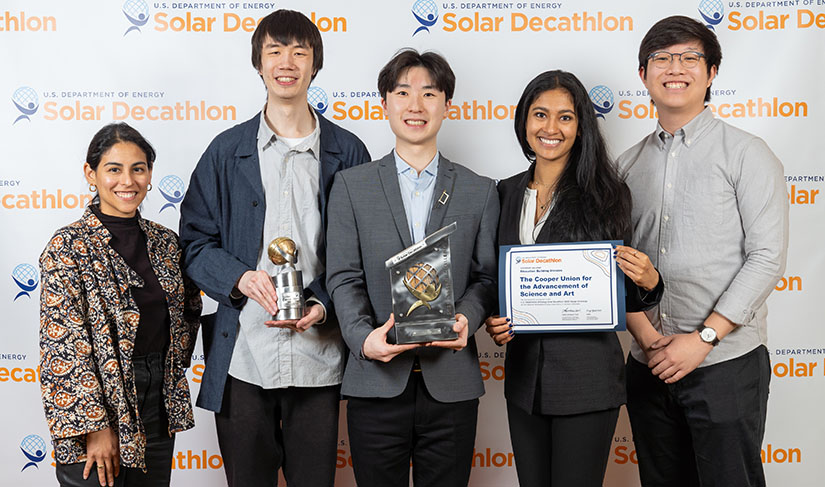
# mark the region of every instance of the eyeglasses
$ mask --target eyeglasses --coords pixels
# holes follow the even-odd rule
[[[701,58],[705,58],[704,54],[694,51],[687,51],[680,53],[672,53],[663,51],[659,51],[649,55],[647,59],[651,61],[652,65],[657,68],[664,69],[669,68],[675,56],[678,57],[682,66],[688,70],[697,66]]]

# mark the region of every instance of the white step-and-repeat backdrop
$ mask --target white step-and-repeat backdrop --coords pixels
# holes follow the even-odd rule
[[[361,136],[375,158],[391,150],[393,138],[380,106],[375,80],[380,67],[402,46],[439,50],[450,61],[458,79],[453,105],[438,142],[445,155],[493,178],[504,178],[527,167],[511,128],[515,105],[525,84],[542,70],[561,68],[575,73],[589,90],[615,156],[655,128],[656,113],[637,75],[637,47],[646,30],[659,18],[678,13],[702,20],[717,32],[725,54],[710,102],[718,117],[763,137],[784,163],[791,208],[791,233],[787,272],[770,298],[770,348],[773,372],[767,429],[762,455],[770,486],[820,487],[825,477],[825,332],[822,303],[825,292],[825,254],[822,250],[825,189],[821,136],[825,121],[825,0],[747,1],[696,0],[472,2],[422,0],[362,1],[309,0],[188,2],[140,0],[75,1],[5,0],[0,8],[0,216],[3,230],[0,245],[0,485],[55,486],[53,454],[38,394],[38,256],[55,229],[78,218],[90,196],[81,169],[89,138],[105,123],[124,120],[142,132],[157,148],[153,190],[145,202],[142,215],[177,230],[180,204],[191,172],[202,151],[217,133],[254,115],[265,103],[265,88],[250,63],[250,37],[258,20],[277,7],[301,10],[317,24],[325,42],[325,65],[310,89],[310,102],[324,115]],[[503,403],[503,354],[482,331],[477,337],[487,394],[482,398],[471,486],[517,486]],[[177,436],[173,485],[225,485],[211,412],[196,411],[197,428]],[[638,486],[632,433],[623,411],[614,437],[605,486]],[[346,431],[342,417],[336,485],[354,486]],[[204,366],[199,344],[189,376],[196,394]]]

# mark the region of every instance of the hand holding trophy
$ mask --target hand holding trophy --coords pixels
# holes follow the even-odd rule
[[[303,287],[302,272],[296,268],[298,250],[294,241],[287,237],[278,237],[271,242],[268,248],[268,257],[275,265],[284,266],[281,271],[272,277],[278,300],[278,312],[272,318],[277,321],[290,320],[300,320],[304,315],[305,304],[303,294]]]

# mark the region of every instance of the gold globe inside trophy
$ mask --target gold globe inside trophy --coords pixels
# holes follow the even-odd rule
[[[303,287],[302,272],[296,269],[298,250],[297,246],[293,240],[287,237],[279,237],[272,240],[267,250],[270,261],[275,265],[282,266],[281,271],[271,277],[276,290],[278,311],[272,320],[297,320],[303,317],[305,305],[303,294]]]
[[[436,270],[430,264],[419,262],[408,268],[403,281],[405,286],[412,295],[419,299],[411,305],[406,314],[409,316],[417,307],[424,306],[431,311],[432,307],[429,303],[433,301],[440,295],[442,287]]]

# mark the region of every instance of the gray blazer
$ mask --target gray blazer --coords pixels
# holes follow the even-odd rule
[[[452,222],[457,222],[457,231],[450,236],[453,286],[457,312],[466,315],[469,323],[468,345],[461,351],[433,348],[420,348],[400,354],[387,363],[365,359],[361,354],[362,346],[368,334],[388,319],[392,309],[389,274],[384,264],[386,259],[413,244],[401,196],[395,161],[391,153],[379,160],[336,173],[328,205],[327,258],[327,288],[332,298],[344,339],[350,350],[342,387],[343,395],[359,397],[395,397],[405,390],[415,354],[419,356],[423,377],[428,390],[435,399],[442,402],[454,402],[478,398],[484,393],[474,335],[483,321],[495,308],[497,296],[496,233],[499,215],[499,202],[496,183],[440,156],[432,207],[426,230],[428,234]],[[444,204],[438,201],[445,191],[449,196]]]

